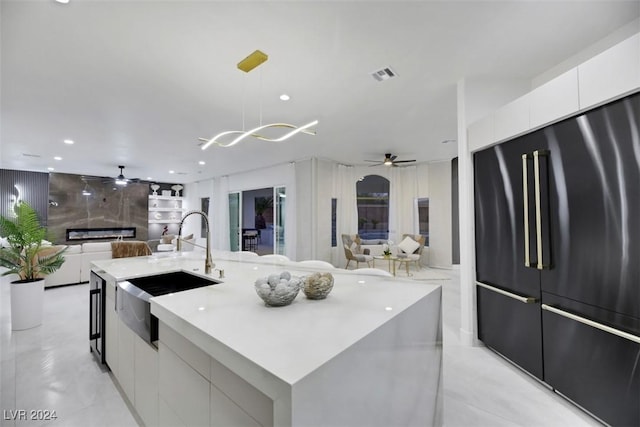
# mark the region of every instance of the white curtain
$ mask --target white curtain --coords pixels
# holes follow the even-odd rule
[[[341,234],[355,234],[358,230],[356,191],[356,182],[357,178],[353,167],[342,165],[338,165],[338,188],[337,197],[338,201],[337,214],[337,230],[338,236]]]
[[[336,231],[337,245],[333,254],[333,261],[334,265],[339,266],[345,262],[344,250],[342,245],[341,234],[355,234],[358,230],[356,191],[356,182],[357,178],[355,169],[351,166],[337,165],[337,177],[335,191],[337,200],[336,225]]]
[[[392,240],[395,244],[399,243],[404,233],[418,233],[419,229],[416,201],[418,197],[417,169],[414,165],[407,167],[403,167],[391,168],[390,173],[389,217],[389,240]]]

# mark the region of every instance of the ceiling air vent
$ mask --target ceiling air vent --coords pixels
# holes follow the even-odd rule
[[[371,74],[375,80],[379,81],[380,82],[396,77],[397,75],[390,67],[386,67],[384,68],[379,70],[372,73]]]
[[[25,153],[22,153],[23,156],[27,157],[40,158],[41,156],[41,155]]]

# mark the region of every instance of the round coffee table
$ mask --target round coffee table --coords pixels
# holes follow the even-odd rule
[[[389,272],[393,274],[394,277],[396,274],[396,268],[395,261],[399,259],[397,257],[393,255],[387,256],[382,255],[378,255],[373,257],[373,266],[375,269],[375,261],[378,260],[387,260],[388,262],[388,268]]]

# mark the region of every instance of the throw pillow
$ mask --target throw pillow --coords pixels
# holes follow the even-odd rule
[[[413,239],[408,236],[398,245],[399,250],[400,249],[407,254],[411,254],[415,252],[420,246],[420,244]]]
[[[189,234],[191,235],[184,236],[180,239],[185,240],[189,240],[193,239],[194,235],[193,234]]]
[[[175,236],[173,235],[165,235],[161,236],[161,244],[171,244]]]

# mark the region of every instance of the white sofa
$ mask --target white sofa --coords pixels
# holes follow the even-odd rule
[[[87,282],[90,280],[91,262],[97,260],[112,259],[111,246],[111,242],[90,242],[82,244],[82,260],[80,280],[82,282]]]
[[[45,287],[49,287],[87,282],[89,281],[92,261],[112,258],[111,247],[111,242],[90,242],[77,245],[68,245],[64,255],[65,261],[60,269],[45,277]]]
[[[57,286],[67,284],[80,283],[81,281],[82,250],[81,245],[72,245],[67,247],[67,249],[63,255],[65,259],[65,261],[60,269],[45,277],[45,287]]]

